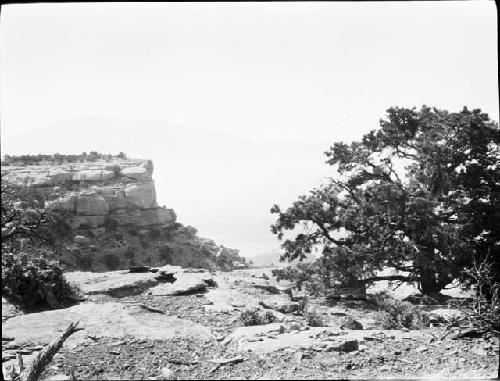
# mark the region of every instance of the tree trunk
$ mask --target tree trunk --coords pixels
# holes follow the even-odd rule
[[[448,280],[444,280],[438,275],[436,278],[436,274],[432,271],[426,271],[422,270],[420,273],[419,284],[420,282],[420,289],[423,294],[431,296],[439,293],[449,282]]]

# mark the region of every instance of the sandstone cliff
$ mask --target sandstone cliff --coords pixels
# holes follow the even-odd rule
[[[153,177],[153,164],[150,160],[130,159],[114,157],[90,162],[69,163],[41,162],[36,165],[1,165],[2,181],[25,185],[44,196],[47,209],[65,214],[66,234],[61,234],[60,239],[61,243],[59,252],[60,260],[70,269],[80,269],[90,271],[107,271],[137,265],[159,265],[170,264],[188,267],[229,270],[233,268],[233,262],[244,262],[243,258],[239,257],[238,251],[220,246],[211,240],[198,237],[196,229],[189,226],[185,227],[177,222],[174,210],[159,206],[157,202]]]

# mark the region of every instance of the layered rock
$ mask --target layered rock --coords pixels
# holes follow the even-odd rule
[[[59,237],[64,244],[60,255],[62,260],[70,269],[92,271],[114,270],[137,265],[157,265],[174,264],[186,267],[231,270],[233,262],[245,262],[239,256],[237,251],[222,247],[212,241],[198,237],[196,229],[189,226],[185,227],[176,222],[176,215],[173,209],[158,206],[153,176],[153,165],[150,160],[128,159],[114,157],[88,162],[56,164],[43,161],[37,165],[6,165],[1,167],[2,181],[26,186],[43,195],[46,201],[46,209],[64,215],[68,230],[72,232],[69,237]]]

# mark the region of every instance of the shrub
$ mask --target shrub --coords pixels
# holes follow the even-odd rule
[[[103,258],[103,262],[107,267],[107,268],[111,270],[115,270],[119,268],[120,266],[120,259],[114,255],[112,254],[106,254]]]
[[[468,320],[476,327],[481,329],[499,331],[500,329],[500,321],[499,317],[500,311],[500,283],[497,281],[498,277],[498,271],[495,267],[494,261],[488,255],[479,263],[474,258],[473,266],[465,271],[466,280],[464,283],[464,288],[471,287],[475,290],[473,301],[474,308],[471,314],[468,308],[460,305],[461,310],[468,316]]]
[[[76,289],[70,286],[64,278],[62,269],[58,261],[49,259],[47,253],[40,250],[35,255],[25,252],[2,254],[2,295],[10,299],[20,302],[26,310],[45,308],[49,308],[53,309],[67,306],[73,303],[75,299]]]
[[[304,296],[299,300],[299,304],[298,311],[302,313],[303,314],[307,313],[309,305],[309,298],[308,296]]]
[[[18,302],[27,310],[45,308],[58,308],[74,302],[75,290],[64,280],[62,265],[55,259],[56,239],[54,229],[60,221],[60,216],[45,211],[44,207],[43,196],[29,188],[24,188],[2,181],[1,188],[1,202],[2,210],[1,217],[2,245],[2,296]]]
[[[429,317],[428,313],[415,306],[410,303],[397,300],[391,297],[384,292],[375,295],[375,302],[379,310],[376,319],[383,329],[399,329],[403,328],[414,329],[420,329],[429,326]]]
[[[158,256],[160,260],[166,264],[168,264],[172,263],[172,255],[174,251],[170,246],[164,246],[159,249],[159,253]]]
[[[118,224],[116,220],[110,218],[106,218],[105,223],[105,228],[107,232],[117,231]]]
[[[275,315],[271,311],[267,310],[268,311],[264,311],[257,309],[247,309],[241,312],[240,319],[244,326],[251,326],[268,324],[276,321],[277,319]]]
[[[153,228],[148,231],[148,238],[151,240],[157,240],[159,239],[161,235],[160,230],[156,228]]]
[[[319,313],[315,311],[311,312],[309,312],[305,314],[306,320],[309,326],[314,327],[322,327],[327,326],[327,325],[323,316]]]
[[[92,267],[92,256],[88,255],[81,255],[77,257],[77,264],[79,267],[80,268],[85,271],[90,271]]]
[[[128,247],[124,253],[124,257],[130,260],[134,259],[135,257],[135,249],[132,247]]]

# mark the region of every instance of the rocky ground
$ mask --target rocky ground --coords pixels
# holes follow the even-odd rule
[[[133,274],[123,271],[94,275],[79,273],[67,274],[70,281],[79,285],[87,299],[79,305],[66,309],[18,316],[20,311],[11,308],[3,317],[2,358],[4,375],[8,376],[10,367],[17,364],[16,353],[22,353],[25,365],[72,321],[78,320],[82,329],[69,338],[42,375],[42,380],[58,379],[97,380],[158,379],[262,379],[414,378],[419,377],[496,378],[498,363],[498,337],[454,338],[454,331],[446,331],[442,325],[419,330],[382,330],[377,322],[375,309],[363,302],[339,302],[328,306],[321,298],[311,301],[308,310],[317,312],[325,323],[321,327],[311,326],[284,291],[289,284],[274,281],[269,270],[247,270],[211,274],[166,266],[155,273]],[[249,308],[272,311],[277,320],[269,324],[243,327],[241,312]],[[362,324],[363,330],[340,328],[351,317]],[[458,311],[438,306],[433,308],[437,314],[450,316]],[[169,273],[177,279],[173,283]]]

